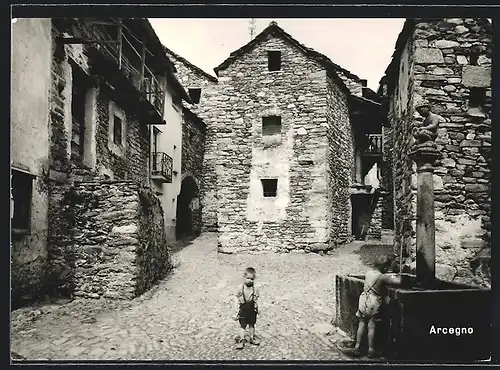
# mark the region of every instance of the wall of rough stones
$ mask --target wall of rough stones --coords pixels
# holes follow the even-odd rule
[[[488,276],[474,276],[469,263],[478,251],[487,245],[491,226],[490,220],[491,202],[490,190],[491,166],[491,25],[487,20],[471,19],[444,19],[433,21],[418,22],[407,45],[413,65],[414,96],[410,104],[412,109],[405,116],[395,110],[394,119],[414,117],[412,123],[408,125],[409,129],[421,119],[413,108],[423,101],[431,104],[432,110],[447,120],[440,126],[437,144],[444,157],[434,165],[434,179],[436,219],[436,248],[437,276],[445,279],[488,285]],[[401,216],[415,214],[414,209],[406,213],[401,211],[408,208],[408,195],[416,191],[416,169],[413,163],[410,168],[407,155],[396,156],[394,164],[396,171],[394,184],[401,184],[404,193],[396,196],[396,234],[403,237],[404,248],[414,251],[415,237],[409,238],[415,226],[407,228]],[[406,154],[405,147],[412,139],[408,131],[398,132],[398,125],[394,125],[395,133],[394,151]],[[476,105],[474,96],[478,93],[484,95]],[[399,167],[405,172],[397,173]]]
[[[28,235],[12,234],[11,247],[11,284],[13,307],[18,299],[34,297],[40,290],[46,277],[48,220],[47,216],[49,199],[45,176],[48,170],[49,139],[47,129],[49,117],[49,101],[48,97],[51,71],[51,23],[49,19],[27,19],[19,18],[12,26],[11,104],[10,108],[11,118],[11,162],[13,167],[28,172],[34,176],[31,202],[31,229]],[[31,68],[34,64],[38,68]]]
[[[216,78],[206,73],[171,51],[166,49],[167,54],[174,64],[177,70],[176,74],[184,88],[201,88],[201,96],[198,104],[186,105],[190,110],[203,120],[206,125],[205,149],[205,154],[203,160],[203,178],[200,179],[200,199],[202,210],[202,223],[203,231],[217,231],[217,189],[216,185],[217,181],[215,168],[217,155],[216,133],[218,117],[216,113],[219,102],[218,89],[218,83]]]
[[[204,171],[203,163],[205,152],[206,126],[203,121],[193,114],[185,111],[182,136],[183,140],[182,161],[182,177],[185,178],[189,176],[193,178],[195,183],[200,187],[197,196],[191,200],[191,217],[193,229],[197,235],[202,229],[202,224],[203,204],[200,200],[200,194],[203,194],[203,185]]]
[[[219,71],[220,104],[217,111],[217,130],[218,158],[217,167],[219,246],[219,251],[227,253],[240,251],[269,249],[283,251],[298,249],[317,251],[329,249],[333,222],[331,206],[330,186],[334,180],[327,175],[329,164],[329,141],[327,135],[330,125],[336,128],[345,126],[343,119],[348,119],[345,97],[341,98],[331,120],[327,118],[327,78],[325,69],[280,38],[268,37],[247,53],[241,56],[226,69]],[[262,136],[262,116],[279,115],[282,121],[282,131],[279,135]],[[260,178],[278,178],[278,189],[276,198],[263,198]],[[267,71],[267,50],[280,50],[282,54],[282,70],[274,72]],[[339,134],[337,146],[345,146],[349,138]],[[336,98],[341,95],[337,89],[330,94]],[[338,225],[336,231],[344,231],[342,225]],[[347,181],[347,176],[337,181]],[[339,204],[346,205],[337,198]]]
[[[392,127],[389,125],[382,127],[383,146],[382,144],[382,160],[380,164],[380,174],[381,172],[380,186],[384,193],[380,200],[382,209],[381,222],[381,228],[387,232],[389,231],[393,231],[394,227],[394,196],[393,198],[394,190],[392,161],[393,155],[393,144]],[[392,121],[393,117],[388,117],[388,122]]]
[[[54,280],[55,287],[59,292],[86,298],[101,298],[131,299],[148,289],[168,272],[171,266],[169,249],[166,239],[163,221],[163,215],[159,201],[149,188],[140,186],[137,182],[125,181],[78,182],[71,186],[59,188],[59,211],[53,221],[56,230],[51,241],[51,252],[53,266],[58,266],[61,278],[59,282]]]
[[[416,214],[416,192],[411,187],[411,176],[415,171],[413,162],[408,156],[412,143],[412,136],[414,108],[413,104],[414,86],[412,44],[410,40],[403,48],[397,68],[396,81],[389,106],[389,118],[391,125],[392,141],[392,171],[394,184],[393,188],[395,237],[394,242],[394,250],[396,255],[400,256],[400,249],[403,248],[403,255],[411,254],[410,247],[415,236]]]
[[[371,217],[367,234],[367,240],[380,240],[382,233],[382,213],[383,203],[382,205],[383,200],[381,197],[377,196],[374,201],[373,210]]]
[[[327,119],[328,127],[327,134],[329,150],[328,154],[328,186],[327,190],[328,194],[330,211],[329,213],[330,235],[331,241],[336,244],[340,244],[352,239],[352,210],[350,188],[355,178],[355,162],[354,141],[353,132],[349,115],[348,104],[346,93],[339,88],[338,84],[329,77],[327,79]]]

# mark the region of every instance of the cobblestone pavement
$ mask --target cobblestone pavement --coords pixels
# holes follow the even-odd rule
[[[169,276],[150,291],[132,301],[78,300],[61,304],[25,307],[12,312],[12,330],[11,347],[14,352],[29,359],[152,360],[340,360],[345,358],[330,341],[343,337],[329,324],[334,316],[335,300],[335,274],[363,272],[366,268],[354,252],[360,246],[357,242],[342,248],[335,254],[322,256],[312,253],[221,255],[216,253],[216,237],[212,234],[205,234],[173,256],[178,265]],[[239,325],[231,319],[231,295],[241,282],[242,272],[247,265],[257,269],[257,283],[261,289],[260,313],[255,332],[261,339],[261,346],[247,346],[241,351],[234,349],[234,339]]]

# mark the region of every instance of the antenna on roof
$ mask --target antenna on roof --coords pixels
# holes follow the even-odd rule
[[[256,26],[256,22],[255,18],[251,18],[249,22],[249,29],[250,35],[250,39],[251,41],[254,37],[255,30]]]

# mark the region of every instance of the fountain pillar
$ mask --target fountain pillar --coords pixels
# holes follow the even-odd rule
[[[434,281],[435,277],[435,228],[434,205],[433,166],[434,162],[441,157],[436,145],[432,140],[428,142],[415,146],[410,153],[410,158],[416,162],[417,166],[417,212],[416,235],[416,275],[417,281],[421,284]]]

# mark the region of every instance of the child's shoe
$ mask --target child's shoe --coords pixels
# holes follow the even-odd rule
[[[250,338],[249,342],[251,343],[249,344],[258,345],[256,346],[260,345],[260,340],[258,338],[254,337],[252,338]]]
[[[235,348],[238,349],[243,349],[244,347],[244,340],[245,342],[244,338],[239,338],[239,336],[236,340],[236,344]]]
[[[380,353],[377,351],[373,350],[369,350],[367,356],[369,358],[377,358],[381,357],[381,353]]]

